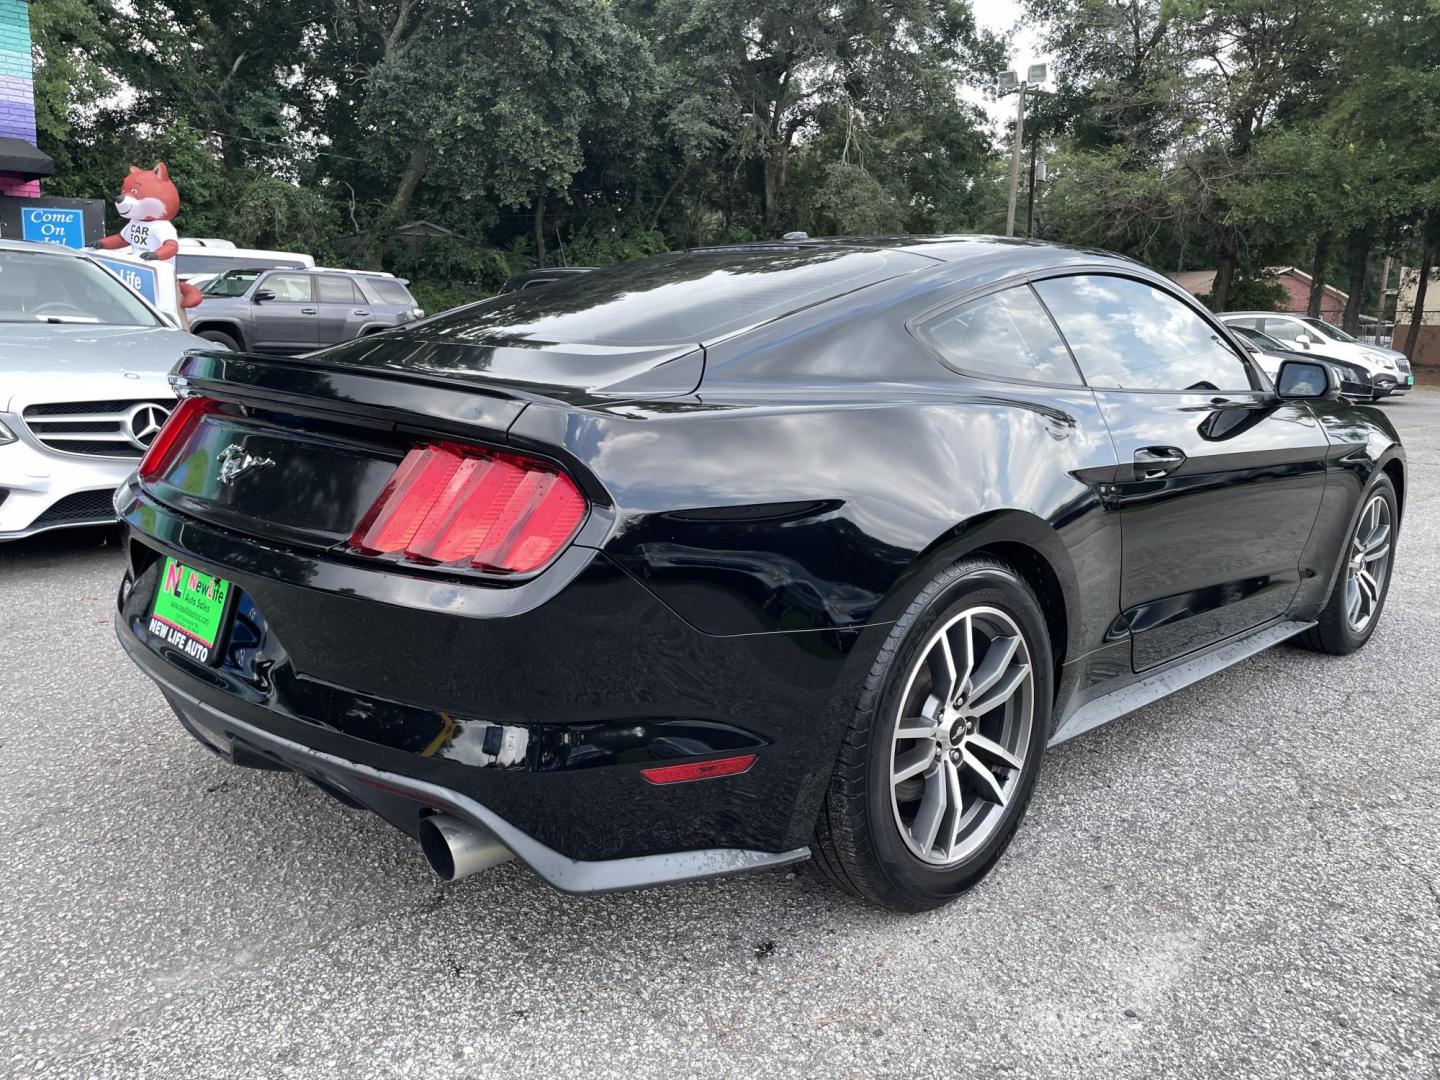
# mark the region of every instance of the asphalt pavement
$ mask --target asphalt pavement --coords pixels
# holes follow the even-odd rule
[[[54,535],[0,548],[0,1077],[190,1078],[713,1077],[1431,1077],[1440,1069],[1440,393],[1418,393],[1383,407],[1406,437],[1411,486],[1387,610],[1367,650],[1340,660],[1281,646],[1049,754],[1028,819],[997,871],[967,897],[941,912],[904,917],[869,911],[800,870],[587,899],[559,895],[514,863],[450,886],[438,884],[409,840],[374,817],[346,810],[299,778],[229,768],[191,741],[111,637],[112,599],[123,561],[113,529]]]

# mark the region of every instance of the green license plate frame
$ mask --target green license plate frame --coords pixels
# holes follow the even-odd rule
[[[147,624],[150,635],[189,658],[203,665],[212,666],[218,662],[225,635],[228,631],[237,590],[231,582],[191,567],[167,555],[162,565]]]

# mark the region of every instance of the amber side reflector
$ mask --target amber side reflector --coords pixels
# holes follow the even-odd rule
[[[752,753],[699,762],[645,768],[640,771],[645,780],[652,784],[663,785],[745,773],[752,767],[757,757]]]

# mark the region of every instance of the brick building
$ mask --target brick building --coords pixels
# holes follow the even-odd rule
[[[53,175],[54,163],[36,148],[36,136],[29,14],[29,0],[0,0],[0,196],[38,197],[41,193],[39,183],[41,177]]]
[[[1297,314],[1307,313],[1312,279],[1311,275],[1294,267],[1274,267],[1269,271],[1285,292],[1286,298],[1276,310]],[[1200,298],[1207,298],[1213,287],[1215,270],[1196,270],[1171,273],[1166,275],[1187,291]],[[1340,326],[1349,294],[1327,284],[1323,291],[1319,317],[1329,323]]]

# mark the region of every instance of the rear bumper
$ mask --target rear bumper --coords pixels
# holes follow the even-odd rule
[[[219,728],[247,745],[263,743],[283,766],[316,778],[316,760],[325,764],[327,783],[411,833],[436,802],[499,833],[484,817],[491,814],[517,836],[515,853],[559,887],[583,890],[698,877],[803,858],[828,783],[844,721],[858,693],[852,672],[866,668],[864,629],[712,637],[698,632],[598,551],[572,547],[541,577],[510,589],[404,576],[251,540],[173,512],[129,484],[121,490],[121,512],[130,527],[130,571],[120,590],[116,631],[132,659],[156,681],[191,729]],[[216,667],[201,666],[153,637],[145,629],[164,553],[232,582],[238,591],[233,628]],[[660,786],[641,777],[646,766],[751,752],[757,760],[745,774]],[[399,806],[380,803],[358,772],[407,793]],[[586,866],[618,862],[630,867],[622,877]]]
[[[715,848],[601,860],[574,860],[529,835],[483,804],[453,789],[375,768],[286,739],[212,707],[160,675],[139,655],[121,617],[117,616],[117,632],[127,651],[155,682],[186,729],[202,744],[231,761],[290,770],[314,782],[343,801],[372,811],[413,837],[423,816],[436,812],[454,815],[493,834],[499,842],[553,887],[568,893],[594,893],[689,881],[790,864],[809,857],[809,848],[774,853],[732,848]]]

